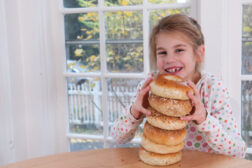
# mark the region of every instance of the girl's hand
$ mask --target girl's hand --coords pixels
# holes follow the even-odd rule
[[[181,120],[192,121],[192,120],[196,122],[196,124],[199,124],[206,120],[207,114],[207,113],[202,102],[201,101],[200,95],[194,83],[190,81],[187,81],[188,85],[194,90],[194,94],[193,94],[189,92],[187,93],[189,98],[191,99],[193,105],[193,109],[192,110],[191,115],[185,116],[180,117]]]
[[[135,117],[133,118],[138,119],[143,115],[151,115],[151,113],[150,111],[146,109],[149,105],[148,99],[150,87],[149,85],[153,79],[151,78],[150,78],[146,80],[141,89],[137,98],[136,99],[135,103],[131,106],[130,113]]]

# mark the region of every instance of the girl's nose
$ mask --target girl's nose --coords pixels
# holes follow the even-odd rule
[[[174,58],[176,58],[172,55],[174,54],[167,54],[165,58],[165,62],[168,63],[176,61],[175,60]]]

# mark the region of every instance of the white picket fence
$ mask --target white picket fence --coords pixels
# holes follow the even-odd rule
[[[97,126],[103,126],[103,114],[101,108],[102,97],[102,93],[100,89],[99,83],[97,82],[95,87],[91,89],[85,84],[78,85],[72,84],[68,85],[69,117],[69,122],[72,124],[93,124]],[[109,85],[107,90],[108,94],[106,101],[107,106],[106,111],[108,115],[108,122],[110,126],[119,116],[121,112],[123,112],[125,106],[127,107],[130,102],[131,97],[136,93],[136,86],[122,86],[120,82],[113,82],[113,84]]]

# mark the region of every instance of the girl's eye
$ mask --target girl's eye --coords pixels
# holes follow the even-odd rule
[[[185,50],[183,49],[176,49],[175,52],[178,53],[183,52]]]
[[[165,55],[166,53],[166,51],[161,51],[156,54],[158,55]]]

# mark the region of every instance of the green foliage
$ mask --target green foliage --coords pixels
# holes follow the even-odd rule
[[[143,48],[142,44],[137,44],[139,45],[133,44],[115,44],[111,45],[107,45],[108,48],[106,49],[108,50],[107,55],[107,60],[108,70],[113,72],[117,72],[121,70],[124,70],[124,72],[142,72],[143,70]]]
[[[142,33],[142,13],[139,11],[120,11],[116,12],[107,12],[105,16],[106,28],[106,39],[110,40],[111,39],[117,40],[120,39],[142,39],[143,34]]]
[[[97,6],[98,1],[96,0],[77,0],[78,3],[80,7],[93,7]]]
[[[135,5],[142,4],[142,0],[105,0],[105,6],[126,6]]]

